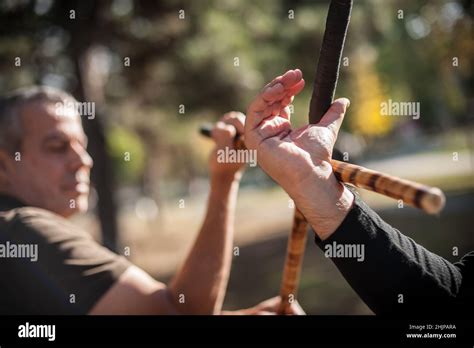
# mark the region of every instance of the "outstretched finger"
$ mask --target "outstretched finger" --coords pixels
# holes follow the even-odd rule
[[[293,86],[302,80],[302,75],[303,77],[301,70],[297,69],[293,70],[288,71],[280,77],[276,79],[277,82],[282,84],[286,90],[290,89]]]
[[[246,129],[255,129],[262,121],[268,117],[278,115],[292,100],[294,95],[300,92],[304,87],[304,81],[300,70],[296,69],[297,70],[291,70],[274,80],[264,88],[260,94],[256,97],[249,107],[247,112]],[[287,115],[283,112],[285,117]]]
[[[286,95],[289,96],[294,96],[300,93],[303,89],[305,85],[305,81],[306,80],[302,79],[294,85],[288,90],[287,91]]]
[[[254,100],[249,107],[249,111],[258,112],[262,111],[270,105],[285,95],[285,90],[284,86],[280,83],[276,83],[265,87]]]
[[[289,70],[282,75],[278,76],[265,86],[264,89],[275,85],[279,83],[281,83],[284,87],[286,89],[290,88],[290,87],[298,82],[302,79],[302,73],[300,69],[295,69],[293,70]]]
[[[296,87],[296,91],[301,86],[302,76],[302,72],[298,69],[293,70],[289,70],[284,74],[276,78],[266,85],[255,99],[250,105],[249,109],[256,112],[261,111],[266,108],[268,103],[272,103],[283,98],[287,96],[294,91],[294,87]],[[304,81],[303,84],[304,87]]]

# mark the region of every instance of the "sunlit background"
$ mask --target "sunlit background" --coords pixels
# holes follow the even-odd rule
[[[107,0],[100,1],[4,0],[0,3],[0,93],[31,84],[53,85],[69,91],[80,101],[96,102],[96,118],[82,121],[90,140],[89,150],[94,158],[92,208],[88,215],[73,218],[104,244],[127,257],[162,281],[168,280],[182,261],[202,223],[208,189],[207,158],[213,143],[200,137],[198,130],[200,123],[214,121],[228,110],[245,111],[248,102],[267,81],[290,68],[301,68],[308,85],[295,101],[293,118],[296,125],[305,125],[313,80],[329,2],[276,0],[242,1],[233,0],[167,1]],[[431,250],[452,261],[473,249],[474,161],[473,5],[471,1],[357,0],[354,6],[342,62],[337,95],[347,97],[352,101],[337,145],[348,161],[442,188],[448,196],[447,207],[439,216],[432,217],[381,196],[361,191],[362,195],[383,218]],[[243,180],[237,212],[236,250],[226,303],[228,309],[250,306],[278,292],[293,211],[288,196],[257,168],[249,168]],[[299,296],[302,305],[309,314],[370,314],[369,310],[309,238]],[[420,103],[420,117],[381,115],[381,104],[390,101]]]

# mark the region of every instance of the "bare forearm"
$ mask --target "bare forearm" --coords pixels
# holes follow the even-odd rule
[[[190,314],[209,314],[220,313],[230,272],[234,229],[235,208],[240,174],[230,176],[211,176],[211,189],[209,197],[206,216],[204,222],[197,238],[184,264],[169,286],[169,290],[176,306],[181,313]]]

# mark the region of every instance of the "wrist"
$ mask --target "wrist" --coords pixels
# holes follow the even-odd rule
[[[323,177],[319,176],[311,178],[302,183],[294,197],[295,204],[305,217],[307,221],[321,240],[325,240],[337,230],[351,209],[354,201],[354,195],[347,187],[337,180],[332,171],[327,177]]]
[[[325,240],[331,236],[339,227],[342,223],[352,208],[355,198],[353,193],[344,185],[340,181],[338,183],[340,190],[340,194],[335,203],[333,211],[329,213],[328,217],[322,220],[316,221],[312,225],[313,229],[318,235],[321,240]]]

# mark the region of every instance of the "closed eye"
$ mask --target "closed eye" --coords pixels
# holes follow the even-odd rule
[[[48,151],[56,153],[60,153],[67,152],[69,144],[65,141],[56,141],[48,143],[46,147]]]

